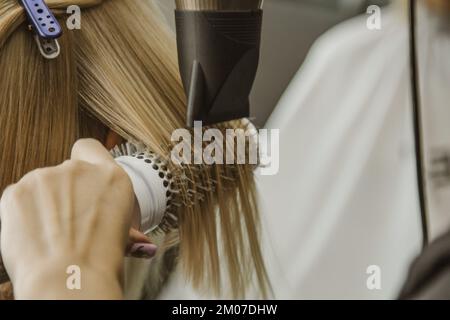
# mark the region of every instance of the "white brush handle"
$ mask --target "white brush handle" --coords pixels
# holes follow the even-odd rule
[[[131,180],[136,197],[140,208],[141,224],[141,231],[148,233],[158,226],[162,221],[167,208],[168,197],[166,196],[169,187],[164,186],[164,182],[163,178],[159,176],[160,171],[151,167],[156,164],[144,162],[149,159],[127,156],[122,156],[115,159],[118,164],[126,171]]]

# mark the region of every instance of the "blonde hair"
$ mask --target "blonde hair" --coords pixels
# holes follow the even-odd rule
[[[254,276],[264,297],[268,292],[268,282],[258,239],[258,215],[252,165],[217,165],[175,166],[168,161],[172,144],[170,138],[173,130],[182,127],[185,119],[185,98],[178,70],[174,37],[152,1],[136,0],[47,0],[47,4],[55,14],[63,16],[68,5],[79,5],[82,9],[81,30],[65,31],[60,40],[61,56],[54,60],[46,60],[40,55],[32,36],[26,27],[26,15],[17,0],[4,0],[0,4],[0,124],[2,130],[0,137],[0,190],[34,168],[58,164],[68,156],[72,143],[81,137],[93,137],[103,140],[109,128],[128,140],[141,142],[167,160],[177,179],[176,184],[180,191],[179,200],[183,205],[176,211],[177,221],[170,221],[159,238],[164,251],[179,246],[180,260],[188,277],[196,287],[205,285],[219,292],[223,281],[223,269],[227,270],[233,297],[243,297],[246,289]],[[159,271],[161,284],[167,276],[169,265]],[[240,121],[217,126],[223,130],[228,126],[243,126]]]

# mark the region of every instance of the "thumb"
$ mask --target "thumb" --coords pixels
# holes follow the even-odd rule
[[[71,155],[71,160],[78,160],[88,162],[94,164],[103,164],[106,162],[113,162],[114,160],[112,156],[102,144],[98,141],[94,139],[80,139],[73,145]]]

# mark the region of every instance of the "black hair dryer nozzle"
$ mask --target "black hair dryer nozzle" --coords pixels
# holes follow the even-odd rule
[[[209,125],[241,118],[249,117],[249,96],[255,79],[259,61],[262,21],[262,9],[248,11],[192,11],[176,10],[177,39],[179,64],[181,76],[187,97],[187,126],[192,127],[195,121],[202,121],[204,125]]]

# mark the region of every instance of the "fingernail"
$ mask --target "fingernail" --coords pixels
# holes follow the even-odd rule
[[[155,255],[157,251],[157,246],[153,244],[149,243],[136,243],[134,244],[133,244],[130,250],[130,255],[133,257],[138,258],[149,259],[155,256]]]

